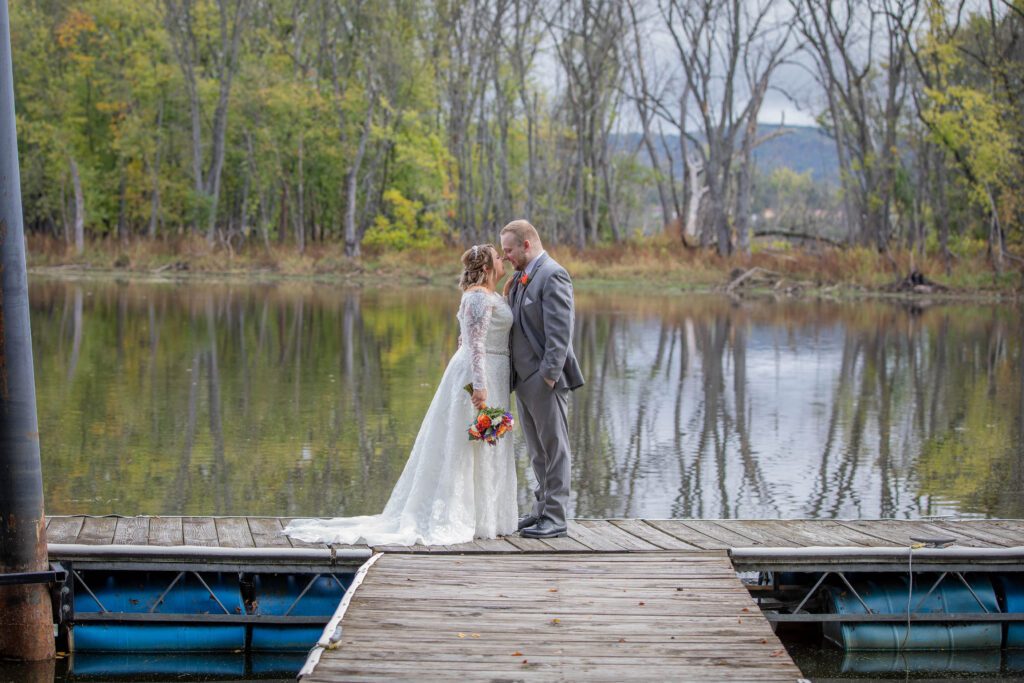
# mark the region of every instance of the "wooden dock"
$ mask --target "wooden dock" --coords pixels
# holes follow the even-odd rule
[[[1021,548],[1024,544],[1024,520],[693,520],[587,519],[570,521],[568,538],[537,540],[508,537],[450,546],[342,547],[376,552],[372,565],[343,603],[340,635],[305,672],[302,681],[354,681],[387,678],[497,680],[800,680],[800,673],[737,574],[729,556],[729,549],[827,547],[863,548],[908,547],[918,538],[950,537],[961,548]],[[326,547],[289,540],[281,531],[288,519],[260,517],[100,517],[67,516],[48,519],[47,533],[50,544],[193,546],[228,548]]]
[[[570,521],[568,538],[541,540],[512,537],[478,541],[452,546],[377,546],[372,549],[381,552],[418,553],[507,553],[683,551],[722,550],[738,547],[801,547],[818,546],[905,547],[913,543],[912,537],[948,536],[963,547],[1024,547],[1024,520],[699,520],[585,519]],[[47,519],[47,535],[49,543],[97,545],[108,544],[172,546],[189,545],[249,548],[327,547],[293,540],[281,534],[287,518],[261,517],[79,516],[56,516]],[[344,546],[363,549],[368,546]]]
[[[730,566],[727,556],[719,552],[701,552],[568,554],[544,553],[501,556],[384,554],[354,593],[342,622],[342,637],[336,648],[325,652],[306,681],[356,681],[386,678],[425,680],[452,679],[523,681],[727,680],[796,681],[802,676]]]

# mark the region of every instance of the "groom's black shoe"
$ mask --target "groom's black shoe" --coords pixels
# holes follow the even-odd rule
[[[540,519],[539,517],[531,513],[523,516],[519,518],[518,523],[518,530],[522,530],[528,527],[534,526]]]
[[[539,539],[565,537],[567,535],[565,527],[556,526],[554,522],[548,518],[544,517],[535,525],[524,528],[520,533],[521,537]]]

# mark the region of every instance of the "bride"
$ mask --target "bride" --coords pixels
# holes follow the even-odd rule
[[[459,284],[463,294],[457,316],[460,327],[460,345],[447,367],[421,425],[407,462],[382,514],[332,519],[296,519],[285,528],[285,534],[303,541],[339,544],[400,545],[449,545],[514,533],[517,529],[516,474],[514,465],[512,437],[506,436],[493,445],[468,441],[467,429],[481,406],[488,405],[510,409],[510,379],[509,336],[513,314],[495,287],[505,273],[503,261],[491,244],[474,246],[462,255],[463,272]],[[463,387],[471,381],[474,390],[471,397]]]

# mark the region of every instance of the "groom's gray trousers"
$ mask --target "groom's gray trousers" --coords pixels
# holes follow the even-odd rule
[[[520,380],[516,388],[518,414],[531,458],[531,464],[537,481],[536,502],[532,513],[539,517],[547,517],[560,527],[566,527],[566,511],[569,500],[571,465],[567,425],[568,389],[562,387],[550,388],[539,370],[524,380]]]
[[[564,528],[569,497],[571,464],[567,419],[567,396],[569,391],[583,386],[584,380],[572,348],[574,309],[571,280],[565,270],[545,253],[538,257],[531,276],[523,284],[518,271],[509,294],[514,320],[509,341],[512,368],[511,387],[516,392],[519,415],[537,482],[536,497],[533,513],[539,517],[547,517],[556,525]],[[555,381],[554,389],[545,382],[545,376]]]

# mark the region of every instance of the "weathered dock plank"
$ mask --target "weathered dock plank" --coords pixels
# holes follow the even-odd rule
[[[580,525],[605,538],[610,539],[620,546],[629,551],[660,550],[658,546],[632,534],[618,526],[612,524],[606,520],[579,520]]]
[[[801,675],[734,572],[725,553],[661,552],[569,554],[556,552],[491,555],[393,554],[380,557],[354,592],[342,622],[342,639],[337,648],[324,652],[313,672],[304,681],[366,680],[372,677],[414,677],[418,679],[591,680],[727,680],[796,681]]]
[[[838,545],[871,547],[879,545],[879,539],[870,535],[844,525],[836,521],[830,520],[793,520],[792,528],[797,532],[811,538],[813,542],[804,545],[831,546]],[[788,524],[782,526],[787,530],[791,528]]]
[[[638,538],[642,539],[663,550],[697,550],[696,546],[684,542],[655,528],[643,520],[635,519],[614,519],[609,520],[612,524]]]
[[[460,553],[477,552],[482,552],[482,548],[474,541],[451,545],[445,545],[444,548],[446,552]]]
[[[566,536],[567,537],[544,539],[543,542],[552,550],[558,551],[579,552],[590,552],[588,548],[580,542]]]
[[[758,520],[738,522],[733,520],[718,520],[712,523],[714,528],[723,528],[741,536],[751,539],[751,545],[774,547],[797,547],[811,544],[810,539],[795,532],[788,527],[784,530],[771,526],[771,520]]]
[[[510,536],[504,539],[521,551],[530,552],[549,552],[552,548],[543,541],[539,539],[533,539],[516,536]]]
[[[685,520],[681,523],[692,529],[722,542],[728,547],[735,547],[745,545],[764,545],[751,536],[742,533],[742,527],[738,525],[732,527],[720,524],[715,520]]]
[[[74,542],[81,544],[111,544],[113,540],[118,518],[111,516],[103,517],[86,517],[77,538]]]
[[[213,518],[207,517],[185,517],[182,519],[184,544],[188,545],[209,546],[215,547],[219,545],[216,526]]]
[[[982,521],[974,522],[968,520],[960,522],[948,522],[944,520],[936,520],[932,524],[940,529],[954,533],[964,534],[982,541],[985,545],[993,547],[1011,547],[1021,545],[1024,540],[1012,532],[992,524],[986,524]]]
[[[661,531],[702,550],[723,550],[729,548],[730,544],[701,532],[685,524],[683,520],[644,520],[649,524]]]
[[[841,525],[870,535],[880,539],[883,545],[911,546],[914,542],[911,537],[931,537],[948,535],[929,527],[920,521],[914,520],[858,520],[852,521],[842,520]]]
[[[113,544],[138,545],[149,545],[149,537],[150,517],[139,516],[141,517],[123,517],[117,519],[113,540]]]
[[[183,521],[181,517],[151,517],[149,525],[149,545],[166,546],[184,545]]]
[[[84,522],[84,517],[79,516],[67,517],[48,517],[48,523],[46,529],[48,543],[67,544],[75,543]]]
[[[274,547],[291,547],[288,538],[283,533],[283,528],[279,518],[249,517],[247,520],[251,537],[255,546],[259,548]]]
[[[613,540],[607,538],[587,527],[582,525],[579,521],[569,520],[567,524],[568,537],[580,543],[593,551],[603,551],[620,552],[626,550],[623,546],[617,543]]]
[[[247,519],[242,517],[220,517],[215,519],[215,525],[219,546],[240,548],[245,547],[256,547]]]
[[[1024,545],[1024,520],[985,520],[985,524],[986,528],[1004,535],[1013,540],[1013,545],[1018,546]],[[970,521],[971,524],[982,523],[980,519],[976,521]]]
[[[508,553],[513,552],[518,552],[519,549],[504,539],[477,539],[475,542],[483,551],[490,552]]]

